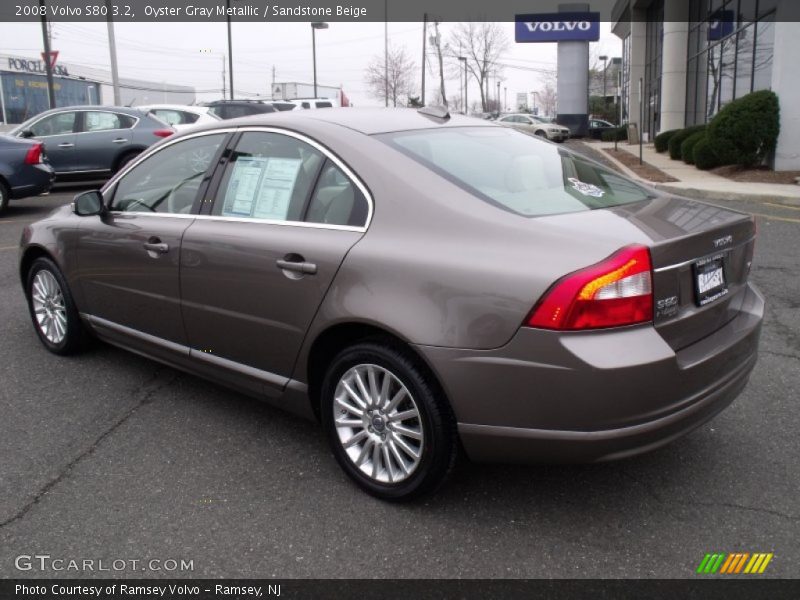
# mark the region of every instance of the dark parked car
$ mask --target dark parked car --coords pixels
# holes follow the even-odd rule
[[[30,140],[23,140],[5,135],[0,135],[0,214],[4,211],[11,199],[19,199],[49,192],[54,179],[54,171],[48,163],[43,143]]]
[[[152,144],[175,133],[173,129],[153,116],[128,107],[74,106],[46,111],[15,127],[9,134],[21,138],[32,138],[44,142],[48,158],[58,178],[96,178],[115,173]]]
[[[664,445],[713,417],[741,392],[755,363],[765,301],[748,279],[756,229],[750,215],[657,193],[564,148],[507,127],[428,109],[294,111],[208,126],[162,142],[98,190],[77,196],[74,203],[23,230],[20,275],[37,335],[48,350],[62,355],[78,350],[89,334],[227,385],[323,423],[338,463],[366,491],[386,499],[407,499],[436,488],[451,469],[460,447],[478,461],[597,461],[625,457]]]
[[[616,128],[616,126],[606,121],[598,119],[589,119],[589,137],[593,139],[601,139],[603,132],[611,130]]]
[[[268,113],[282,111],[286,109],[273,106],[273,104],[257,100],[220,100],[200,104],[209,107],[211,113],[223,120]]]

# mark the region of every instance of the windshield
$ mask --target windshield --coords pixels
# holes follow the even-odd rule
[[[592,210],[641,201],[651,197],[647,190],[622,176],[591,161],[530,135],[506,127],[466,127],[433,129],[383,134],[378,137],[403,153],[475,195],[499,207],[527,217]]]

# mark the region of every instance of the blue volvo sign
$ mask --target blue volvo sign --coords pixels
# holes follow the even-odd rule
[[[558,13],[536,14],[524,14],[515,16],[515,41],[519,43],[573,41],[598,41],[600,32],[600,12],[560,12]]]
[[[733,33],[735,22],[735,14],[733,10],[719,10],[714,13],[709,22],[707,40],[714,41],[722,39]]]

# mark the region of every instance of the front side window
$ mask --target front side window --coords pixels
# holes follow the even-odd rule
[[[393,147],[490,204],[517,214],[530,217],[603,208],[644,200],[651,196],[644,188],[588,160],[513,129],[501,127],[466,127],[433,129],[385,134],[378,137]]]
[[[226,135],[222,133],[196,137],[172,144],[150,156],[121,178],[117,184],[111,206],[112,211],[177,214],[190,214],[201,183],[210,173],[213,161]]]
[[[32,125],[30,129],[35,137],[42,137],[73,133],[75,124],[76,116],[76,112],[64,112],[48,116]]]
[[[115,113],[95,111],[89,111],[84,113],[84,131],[89,132],[131,128],[135,122],[135,118],[126,115]]]

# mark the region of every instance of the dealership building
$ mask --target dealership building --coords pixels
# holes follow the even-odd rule
[[[18,124],[49,108],[48,90],[45,63],[40,59],[0,54],[0,122],[7,124]],[[110,73],[99,69],[59,62],[53,68],[54,92],[57,107],[81,105],[110,105],[115,103]],[[156,82],[124,78],[120,78],[120,100],[123,105],[140,105],[160,103],[189,104],[195,101],[195,88],[186,86],[178,86],[165,82]]]
[[[800,170],[800,79],[797,74],[800,57],[800,23],[798,19],[798,0],[617,0],[612,13],[612,32],[623,40],[623,64],[621,80],[622,118],[624,122],[635,123],[645,140],[651,140],[659,132],[707,122],[728,102],[757,90],[772,89],[780,100],[780,134],[773,162],[775,170]]]

